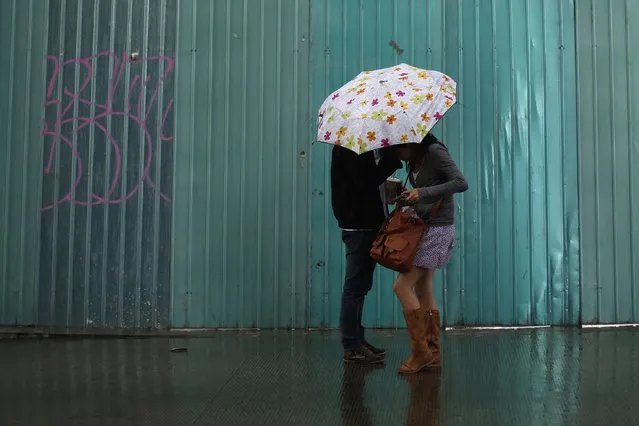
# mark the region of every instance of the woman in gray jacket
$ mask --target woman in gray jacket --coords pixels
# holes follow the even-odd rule
[[[428,367],[439,367],[441,362],[439,349],[440,317],[433,290],[433,282],[435,270],[444,268],[450,260],[455,238],[455,226],[454,222],[455,210],[453,194],[465,192],[468,188],[468,183],[450,156],[448,149],[433,135],[429,134],[418,144],[402,145],[398,150],[400,158],[408,163],[411,184],[415,189],[404,192],[400,198],[401,204],[411,206],[417,215],[429,223],[429,228],[422,238],[417,249],[411,272],[399,274],[393,288],[403,308],[404,314],[411,340],[412,354],[399,368],[399,374],[414,374]]]

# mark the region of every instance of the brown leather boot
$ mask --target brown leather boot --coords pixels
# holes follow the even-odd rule
[[[438,310],[425,310],[423,311],[426,334],[426,338],[428,345],[436,360],[431,366],[433,367],[441,365],[441,356],[439,343],[440,333],[440,314]]]
[[[403,311],[411,341],[411,347],[412,351],[411,355],[407,360],[403,362],[398,371],[399,374],[415,374],[432,365],[436,360],[429,348],[425,336],[425,326],[422,311],[420,309],[411,311]]]

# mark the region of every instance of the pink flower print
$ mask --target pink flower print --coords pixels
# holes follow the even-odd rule
[[[328,130],[324,136],[325,141],[326,141],[330,140],[331,136],[331,132],[328,132]]]
[[[350,105],[353,103],[354,99],[352,99],[348,101],[347,104]]]
[[[337,93],[333,95],[332,99],[333,101],[337,99],[340,95],[341,94]]]
[[[379,100],[378,99],[374,99],[372,102],[372,106],[375,106],[379,104]]]
[[[381,140],[381,146],[384,147],[388,147],[390,146],[390,142],[388,138],[386,138]]]
[[[443,115],[438,112],[434,114],[435,121],[436,120],[438,121],[442,119],[440,118],[443,118]]]
[[[410,75],[409,74],[405,72],[401,74],[399,75],[403,77]]]
[[[396,94],[398,97],[402,97],[405,96],[405,92],[404,92],[400,90],[401,91],[397,91]]]

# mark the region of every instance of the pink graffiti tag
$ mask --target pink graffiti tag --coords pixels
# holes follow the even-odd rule
[[[51,124],[43,117],[41,136],[50,138],[48,153],[45,158],[44,174],[49,175],[54,172],[53,165],[56,151],[60,146],[70,149],[76,165],[77,177],[68,190],[52,203],[41,207],[43,211],[54,208],[66,202],[84,206],[104,204],[118,204],[126,201],[137,194],[144,182],[155,188],[150,172],[154,157],[154,142],[150,130],[149,116],[157,102],[164,83],[172,73],[175,67],[174,59],[167,56],[154,56],[134,59],[126,52],[119,56],[112,52],[103,52],[88,57],[71,59],[62,62],[54,55],[46,55],[46,60],[52,65],[53,71],[47,87],[47,97],[44,108],[55,108],[55,117]],[[114,154],[115,168],[109,187],[105,194],[91,193],[88,200],[76,199],[76,189],[80,184],[84,176],[92,171],[86,170],[80,154],[72,142],[73,137],[89,126],[93,126],[104,135],[105,140],[109,143]],[[138,126],[144,135],[146,157],[144,161],[144,169],[135,185],[123,195],[114,195],[122,177],[122,151],[119,143],[109,131],[106,121],[116,117],[123,117]],[[111,74],[106,92],[106,99],[92,101],[90,87],[96,73],[94,68],[99,60],[112,62]],[[60,80],[63,67],[78,68],[83,75],[77,91],[68,88]],[[168,142],[173,140],[173,136],[166,134],[167,119],[173,107],[175,99],[171,96],[162,114],[156,142]],[[115,108],[113,104],[116,93],[123,84],[122,80],[127,64],[131,64],[129,87],[122,110]],[[144,77],[133,69],[134,64],[141,71],[143,62],[158,65],[163,62],[164,72],[154,80],[153,75],[149,74]],[[93,107],[96,113],[89,116],[74,116],[74,107],[79,103]],[[142,105],[149,86],[152,90],[144,115]],[[159,192],[160,197],[166,201],[171,201],[166,194]],[[77,137],[78,144],[84,143],[83,138]],[[133,100],[137,93],[137,105]],[[149,65],[147,69],[155,69]],[[56,92],[58,86],[62,87]]]

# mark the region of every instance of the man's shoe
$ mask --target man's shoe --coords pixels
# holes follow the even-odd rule
[[[348,350],[344,352],[344,362],[350,363],[367,364],[372,364],[383,363],[385,360],[385,356],[381,355],[375,354],[369,349],[365,345],[360,347],[352,350]]]
[[[373,354],[378,355],[385,356],[386,354],[386,350],[382,348],[379,348],[375,347],[366,341],[364,341],[364,346],[372,352]]]

